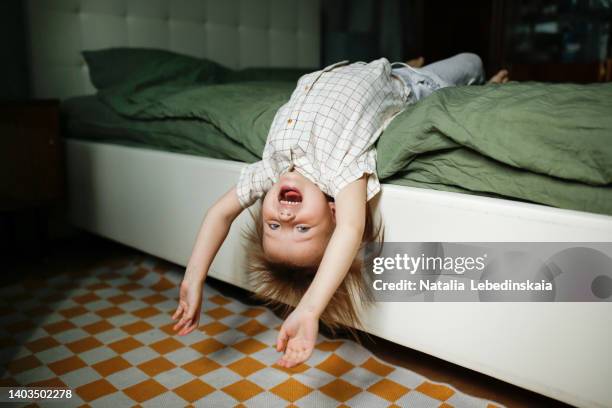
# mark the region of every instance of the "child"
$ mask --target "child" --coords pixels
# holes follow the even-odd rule
[[[391,120],[408,105],[428,95],[438,88],[482,82],[483,74],[481,61],[475,54],[461,54],[419,69],[403,63],[396,69],[383,57],[368,64],[340,62],[301,77],[289,101],[277,111],[269,132],[262,160],[244,167],[236,186],[223,195],[207,212],[201,227],[180,288],[180,301],[172,319],[181,319],[173,326],[179,335],[189,334],[199,323],[203,282],[213,259],[225,238],[234,219],[246,208],[260,199],[260,214],[256,217],[254,230],[249,233],[248,268],[257,293],[295,306],[281,327],[276,344],[277,351],[284,352],[277,364],[292,367],[308,359],[314,347],[318,332],[319,319],[329,325],[358,323],[358,315],[352,300],[367,301],[368,293],[356,255],[365,243],[379,239],[379,230],[373,226],[369,202],[381,189],[376,173],[376,154],[374,143]],[[497,83],[507,81],[507,73],[501,72],[491,80]]]

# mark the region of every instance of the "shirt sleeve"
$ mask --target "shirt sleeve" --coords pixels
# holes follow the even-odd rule
[[[336,198],[339,192],[350,183],[361,178],[365,173],[367,176],[367,201],[374,197],[381,189],[379,180],[376,171],[376,152],[375,148],[371,148],[361,155],[355,160],[348,163],[342,167],[332,180],[330,188],[333,197]]]
[[[256,200],[264,195],[271,187],[273,182],[267,173],[264,161],[263,160],[247,165],[242,168],[236,188],[238,199],[242,208],[246,208],[253,204]]]

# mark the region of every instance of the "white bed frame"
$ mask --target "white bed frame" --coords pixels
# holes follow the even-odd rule
[[[363,315],[367,330],[375,335],[571,404],[587,407],[612,407],[612,303],[379,303]],[[66,151],[71,219],[77,226],[181,265],[186,265],[199,226],[206,209],[236,181],[243,163],[101,143],[66,140]],[[171,24],[174,7],[182,10],[183,16],[223,16],[226,22],[236,17],[237,25],[225,25],[215,34],[245,31],[245,7],[253,8],[253,0],[222,2],[224,9],[210,13],[221,1],[156,1],[154,7],[138,7],[143,1],[29,0],[33,84],[36,97],[62,97],[93,92],[78,53],[81,48],[99,48],[114,45],[143,45],[129,33],[136,33],[151,46],[188,52],[194,45],[172,40],[172,26],[210,34],[208,25],[217,30],[219,25],[200,17],[190,25],[180,21]],[[612,242],[612,217],[491,198],[390,185],[384,185],[379,204],[386,226],[386,240],[429,242],[537,241]],[[241,58],[240,35],[230,37],[239,44],[234,54],[219,57],[209,48],[197,53],[233,66],[262,65],[314,66],[318,64],[318,9],[308,0],[291,0],[292,8],[304,11],[290,21],[297,24],[287,32],[295,34],[288,42],[276,44],[270,32],[287,30],[287,25],[275,7],[290,0],[258,0],[267,32],[261,39],[262,51],[278,58],[260,59],[251,53]],[[247,289],[240,232],[249,219],[244,212],[233,226],[210,272],[211,276]],[[71,53],[57,47],[58,41],[69,39],[76,45]],[[95,44],[84,41],[93,29],[100,36]],[[289,42],[290,60],[278,55]],[[160,24],[167,24],[165,37],[159,35]],[[191,5],[197,10],[187,14],[183,6]],[[282,13],[297,14],[292,10],[281,9]],[[119,39],[117,31],[128,35]],[[171,46],[180,42],[182,49]],[[79,31],[66,32],[77,26]]]

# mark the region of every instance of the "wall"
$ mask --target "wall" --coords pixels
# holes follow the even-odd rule
[[[0,100],[6,100],[23,99],[27,98],[29,91],[28,68],[26,56],[26,44],[23,3],[21,0],[2,0],[0,3],[0,52],[2,63],[0,66]]]
[[[417,56],[414,28],[411,19],[416,0],[323,0],[322,5],[322,62],[323,66],[345,59],[352,61],[368,61],[381,57],[385,57],[392,61],[399,61]]]

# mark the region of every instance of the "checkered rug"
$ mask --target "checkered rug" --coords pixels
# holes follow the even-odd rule
[[[153,407],[186,406],[219,407],[339,407],[497,407],[501,405],[466,395],[448,385],[433,382],[411,371],[382,362],[365,349],[352,341],[327,339],[321,335],[312,357],[304,364],[287,370],[274,364],[280,356],[273,347],[281,320],[266,308],[250,306],[222,295],[206,284],[204,295],[205,300],[199,328],[186,336],[175,336],[171,316],[177,307],[178,287],[183,270],[147,256],[136,256],[120,263],[99,265],[87,271],[68,272],[47,278],[27,279],[19,284],[0,288],[0,386],[66,387],[73,389],[73,398],[62,406],[122,407],[133,406]]]

